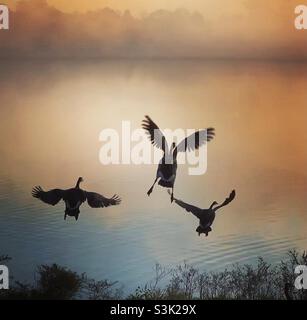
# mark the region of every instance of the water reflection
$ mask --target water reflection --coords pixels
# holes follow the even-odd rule
[[[11,268],[16,277],[22,280],[32,279],[35,264],[57,262],[99,279],[104,277],[123,282],[127,288],[133,288],[150,278],[155,261],[168,266],[186,261],[202,268],[221,269],[235,262],[252,262],[259,254],[275,262],[290,248],[307,249],[306,196],[307,135],[305,128],[307,109],[305,105],[307,70],[305,64],[254,64],[250,63],[154,62],[36,62],[1,64],[0,83],[1,102],[0,151],[1,156],[0,189],[0,251],[12,256]],[[121,129],[121,120],[131,120],[134,128],[139,127],[145,114],[150,114],[162,127],[203,128],[213,125],[216,130],[216,138],[208,147],[208,172],[202,176],[188,176],[188,166],[183,166],[178,172],[176,183],[176,196],[201,207],[209,206],[213,199],[224,199],[226,191],[235,188],[239,196],[215,222],[214,230],[208,238],[200,238],[193,232],[196,222],[169,201],[169,195],[161,189],[147,198],[146,191],[156,170],[156,166],[101,166],[98,158],[101,145],[98,138],[101,130],[107,127]],[[123,205],[102,210],[86,208],[77,223],[62,220],[64,207],[47,207],[31,198],[31,188],[39,183],[49,189],[58,184],[68,187],[79,174],[85,178],[85,188],[109,194],[116,190],[124,200]]]

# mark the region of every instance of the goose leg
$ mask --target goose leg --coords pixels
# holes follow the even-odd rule
[[[174,188],[172,188],[171,199],[171,204],[173,202],[174,198]]]
[[[150,196],[150,194],[151,194],[156,183],[158,179],[159,178],[156,178],[153,184],[149,190],[148,189],[147,195]]]
[[[66,217],[67,215],[65,211],[64,216],[64,220],[66,220]]]

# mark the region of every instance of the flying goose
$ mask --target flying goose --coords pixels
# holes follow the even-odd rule
[[[153,184],[149,190],[148,189],[147,195],[150,196],[157,181],[159,180],[158,184],[163,187],[170,188],[172,189],[171,196],[171,202],[173,202],[173,197],[174,185],[176,177],[177,165],[177,156],[178,152],[183,152],[200,149],[199,147],[210,141],[214,138],[215,132],[215,128],[209,128],[195,132],[183,140],[177,145],[173,142],[170,149],[169,148],[165,137],[162,132],[157,125],[153,122],[149,116],[145,116],[145,120],[143,120],[142,124],[142,128],[146,131],[152,144],[163,151],[163,156],[159,163],[157,171],[156,178]]]
[[[62,199],[65,203],[65,209],[64,220],[66,220],[66,215],[71,216],[78,220],[79,215],[80,211],[79,209],[83,202],[87,201],[89,206],[93,208],[107,207],[112,205],[116,205],[120,204],[121,200],[116,194],[111,198],[107,198],[97,193],[92,192],[88,192],[80,188],[80,183],[84,181],[82,177],[79,177],[75,187],[70,189],[65,190],[59,189],[53,189],[49,191],[45,191],[39,186],[34,187],[32,190],[32,196],[39,199],[44,202],[51,205],[56,205]]]
[[[214,201],[208,209],[202,209],[186,203],[178,199],[174,198],[176,204],[177,204],[183,208],[187,211],[190,212],[199,219],[199,225],[196,230],[196,231],[200,237],[200,233],[204,233],[207,237],[210,231],[212,231],[211,227],[215,219],[216,213],[216,211],[233,201],[236,195],[235,190],[233,190],[230,194],[228,198],[226,198],[224,202],[220,205],[215,201]]]

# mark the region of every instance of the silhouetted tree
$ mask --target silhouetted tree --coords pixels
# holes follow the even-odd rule
[[[298,290],[294,287],[295,275],[294,270],[297,265],[307,265],[307,252],[299,253],[294,250],[288,252],[288,259],[276,265],[272,265],[260,258],[255,266],[247,264],[243,265],[235,264],[231,269],[217,272],[202,272],[185,263],[173,269],[167,269],[156,263],[153,280],[144,285],[139,287],[126,298],[147,300],[154,299],[164,300],[175,299],[201,299],[205,300],[214,299],[247,299],[251,300],[276,299],[307,300],[307,290]],[[21,300],[43,300],[53,299],[57,300],[80,299],[102,300],[123,298],[122,289],[117,287],[115,282],[109,282],[108,280],[96,281],[87,277],[85,273],[79,274],[56,264],[51,265],[42,265],[37,268],[35,275],[36,282],[32,285],[16,282],[7,290],[0,290],[0,299]],[[9,256],[0,256],[0,261],[8,261]]]
[[[82,287],[84,280],[84,274],[80,275],[66,268],[60,266],[56,264],[50,265],[52,266],[44,265],[38,267],[37,273],[39,277],[37,283],[37,290],[42,298],[56,300],[67,300],[75,298],[80,291]]]

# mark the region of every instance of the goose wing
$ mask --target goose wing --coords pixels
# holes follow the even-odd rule
[[[190,212],[199,219],[201,219],[203,210],[202,209],[197,207],[184,202],[184,201],[174,198],[175,203],[186,210],[188,212]]]
[[[152,144],[163,151],[168,150],[168,147],[166,139],[162,132],[157,125],[153,122],[149,116],[145,116],[145,120],[142,121],[142,127],[146,132],[147,133]]]
[[[58,189],[54,189],[49,191],[45,191],[39,186],[37,186],[32,189],[32,196],[39,199],[44,202],[46,203],[54,206],[55,205],[63,198],[64,190]]]
[[[235,189],[234,191],[233,189],[229,196],[228,199],[227,197],[223,203],[223,205],[226,205],[233,201],[236,195]]]
[[[85,192],[85,193],[89,206],[93,208],[99,208],[106,207],[114,205],[119,205],[121,201],[120,197],[117,195],[115,195],[111,198],[107,198],[97,193],[93,192]]]
[[[190,135],[180,142],[174,150],[174,154],[177,154],[177,152],[183,152],[200,149],[199,148],[199,147],[210,141],[214,138],[215,134],[215,129],[213,128],[208,128],[206,129],[197,131]]]
[[[234,200],[236,195],[236,191],[235,190],[231,190],[233,191],[231,192],[228,198],[226,198],[222,204],[214,208],[215,212],[216,211],[221,208],[227,205]]]

